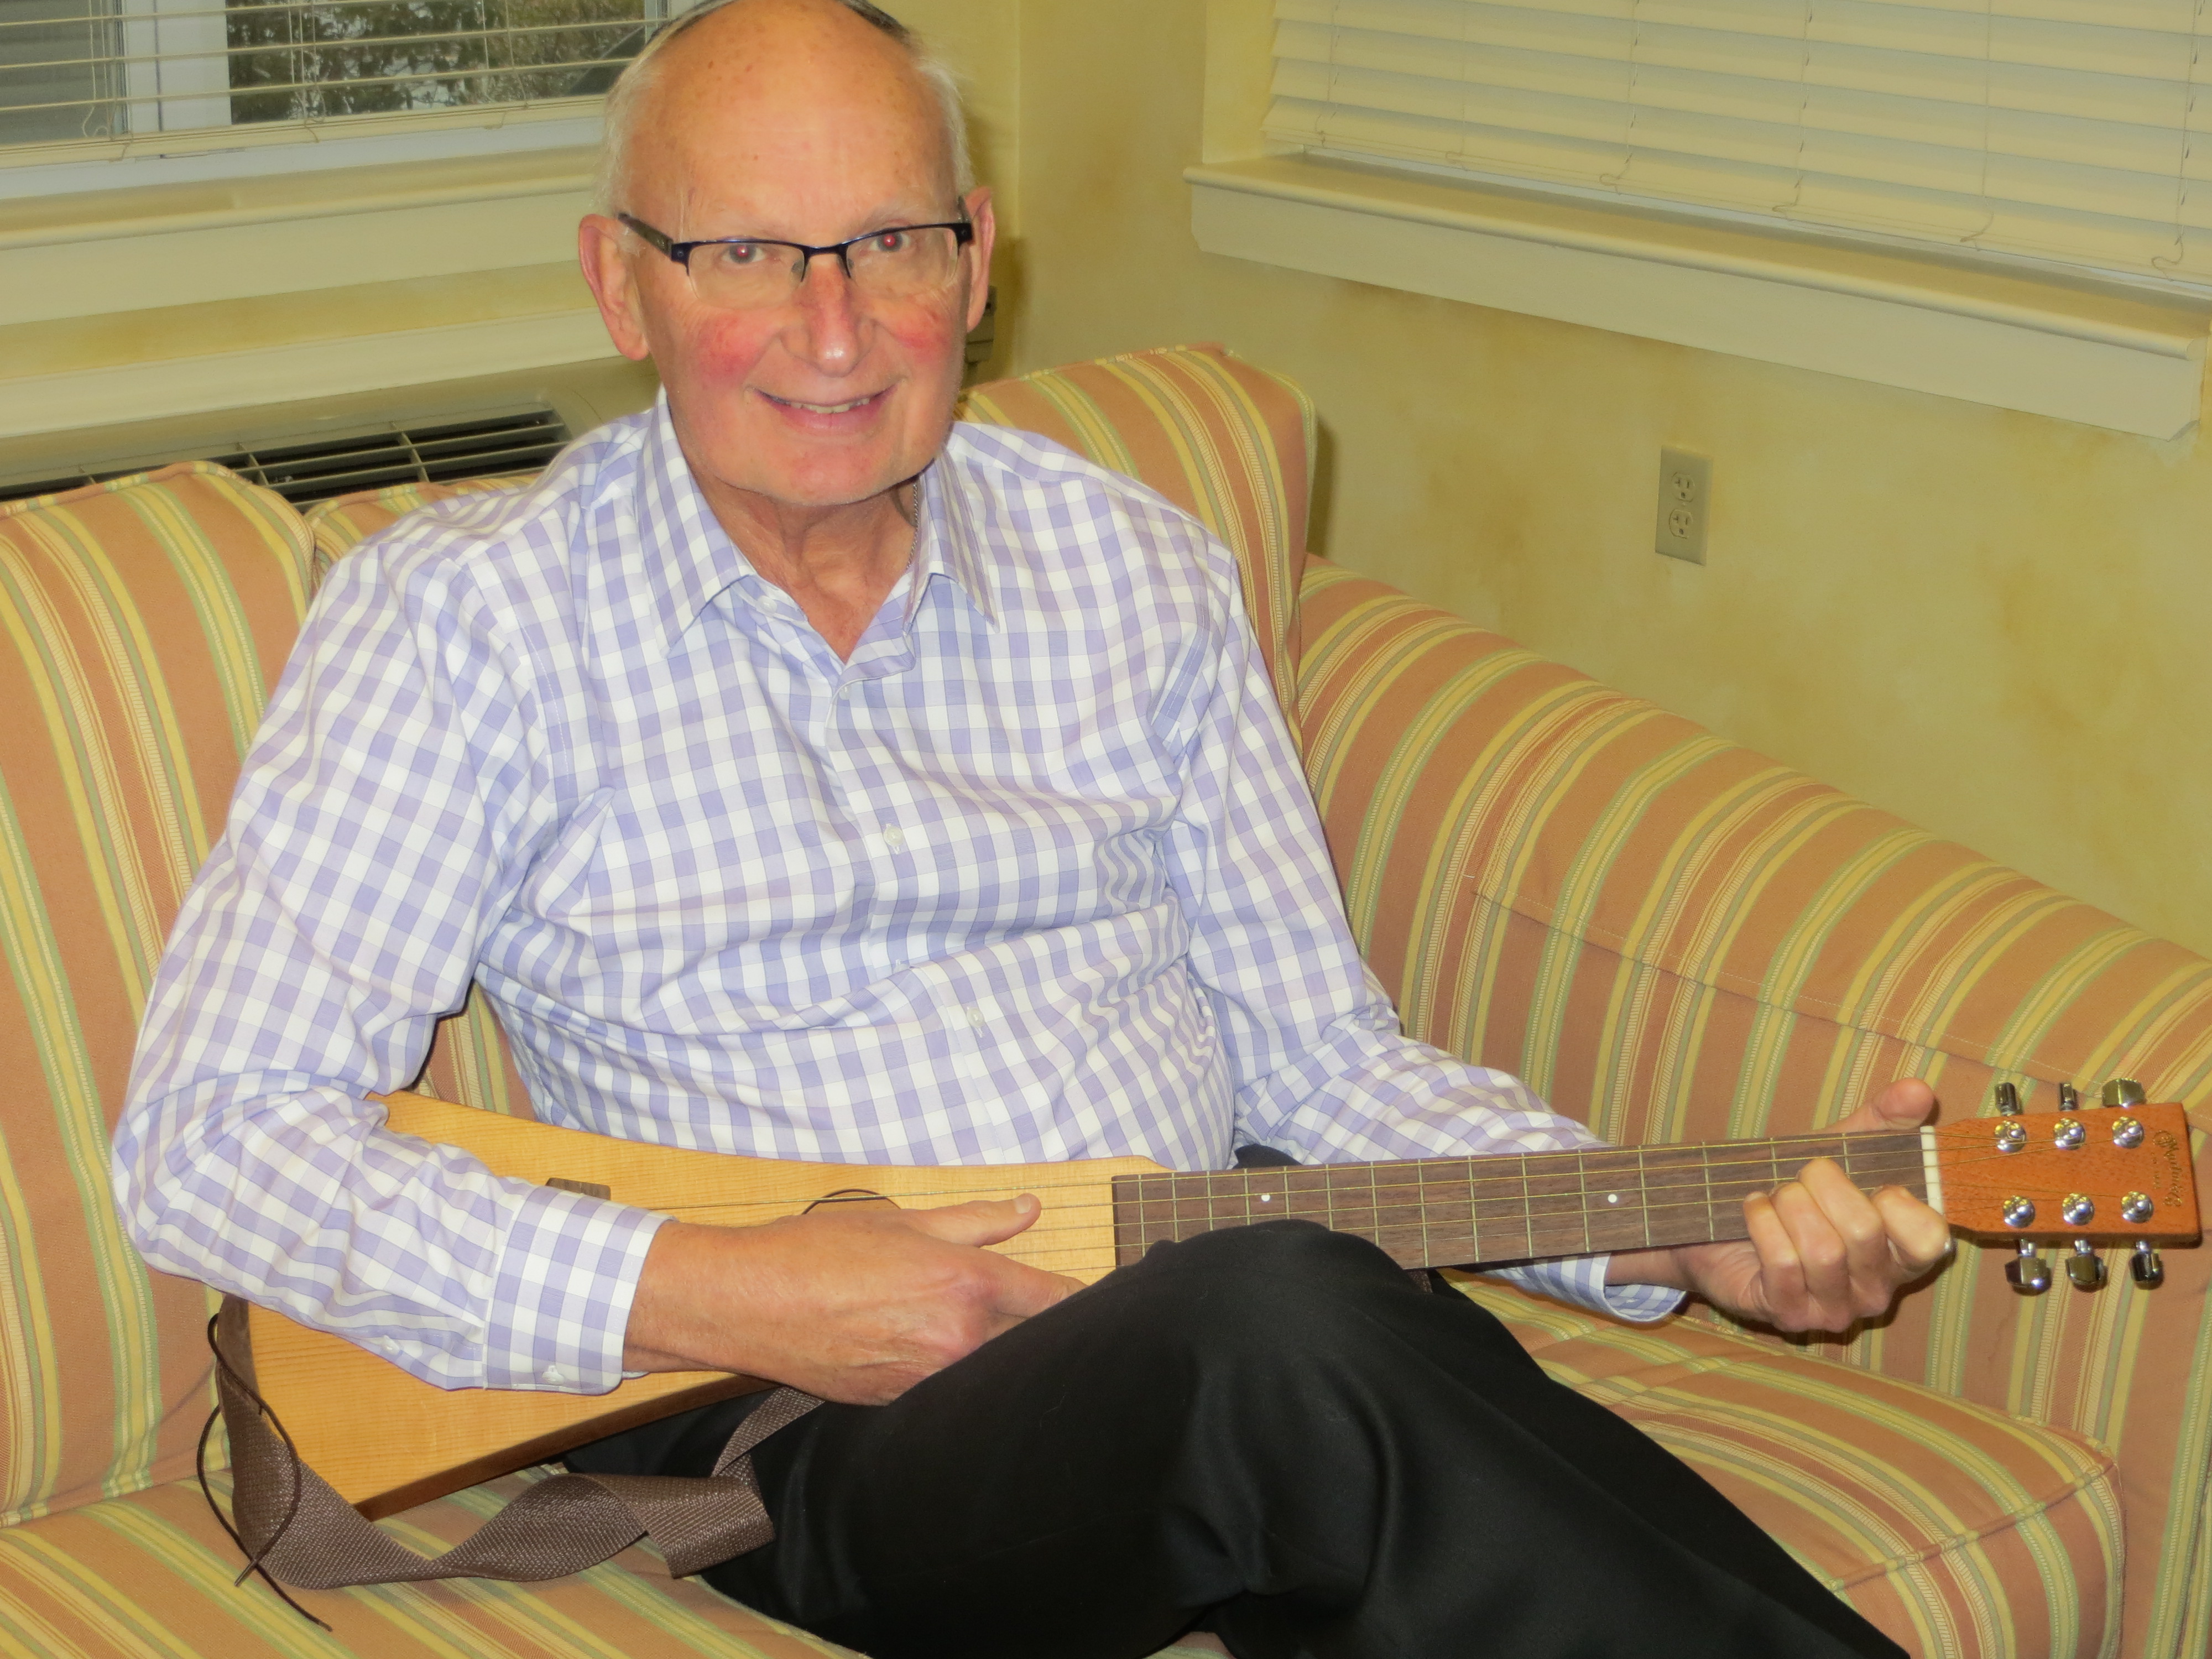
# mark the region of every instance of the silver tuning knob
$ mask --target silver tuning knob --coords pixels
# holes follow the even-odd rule
[[[1997,1083],[1994,1089],[1995,1110],[2000,1115],[2015,1115],[2021,1112],[2021,1105],[2017,1087],[2014,1084],[2006,1081]]]
[[[2040,1256],[2033,1241],[2019,1240],[2017,1256],[2005,1263],[2005,1274],[2008,1281],[2016,1291],[2027,1296],[2039,1295],[2049,1289],[2052,1281],[2049,1266]]]
[[[2074,1240],[2072,1253],[2065,1259],[2068,1277],[2077,1289],[2093,1291],[2100,1288],[2107,1279],[2105,1265],[2094,1247],[2087,1239]]]
[[[2137,1240],[2130,1263],[2130,1274],[2136,1285],[2143,1289],[2155,1288],[2163,1282],[2163,1269],[2161,1258],[2148,1240]]]
[[[2117,1078],[2107,1081],[2102,1085],[2101,1098],[2103,1107],[2124,1109],[2141,1106],[2146,1103],[2147,1097],[2142,1085],[2132,1079]]]
[[[2057,1086],[2057,1109],[2063,1113],[2071,1113],[2079,1108],[2079,1093],[2075,1085],[2070,1082],[2062,1082]]]

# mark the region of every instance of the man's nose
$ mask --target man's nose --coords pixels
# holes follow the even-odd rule
[[[839,252],[826,252],[809,257],[794,299],[796,315],[787,334],[787,345],[805,361],[828,370],[849,366],[859,356],[860,312],[853,283]]]

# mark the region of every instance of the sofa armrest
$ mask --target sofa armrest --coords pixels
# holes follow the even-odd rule
[[[1617,1142],[1673,1142],[1793,1133],[1833,1121],[1893,1078],[1927,1076],[1952,1119],[1987,1112],[1994,1081],[2015,1081],[2035,1109],[2048,1109],[2058,1081],[2129,1075],[2212,1123],[2212,964],[1667,714],[1369,580],[1314,560],[1302,590],[1299,698],[1306,757],[1356,933],[1413,1035],[1525,1078],[1559,1109]],[[2130,1652],[2201,1651],[2212,1625],[2212,1583],[2200,1565],[2212,1439],[2199,1407],[2212,1380],[2212,1249],[2168,1250],[2165,1285],[2143,1292],[2108,1251],[2114,1281],[2100,1292],[2015,1297],[1990,1249],[1967,1247],[1887,1320],[1802,1346],[2092,1437],[2120,1455],[2130,1538]],[[2202,1127],[2194,1137],[2199,1182],[2212,1179]]]

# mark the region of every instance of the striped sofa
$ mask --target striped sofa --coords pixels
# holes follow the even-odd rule
[[[1817,1127],[1893,1076],[1928,1075],[1952,1117],[1978,1114],[2002,1079],[2046,1107],[2059,1080],[2125,1074],[2198,1108],[2212,1089],[2212,965],[1668,715],[1304,551],[1312,420],[1297,391],[1211,347],[1085,363],[975,391],[969,416],[1041,430],[1146,481],[1210,523],[1243,556],[1249,607],[1307,759],[1356,928],[1413,1032],[1528,1078],[1558,1106],[1622,1142],[1740,1137]],[[148,1273],[125,1241],[106,1198],[106,1138],[162,937],[210,836],[319,567],[434,490],[353,497],[300,516],[219,469],[195,464],[0,509],[0,1061],[11,1079],[0,1126],[0,1656],[389,1656],[391,1659],[758,1659],[837,1651],[627,1556],[570,1580],[531,1587],[470,1582],[306,1595],[326,1635],[249,1583],[189,1477],[210,1392],[201,1287]],[[1955,1659],[2201,1656],[2212,1643],[2210,1252],[2171,1250],[2164,1287],[2013,1296],[1992,1254],[1969,1247],[1891,1316],[1835,1340],[1785,1340],[1698,1313],[1636,1330],[1480,1282],[1470,1285],[1553,1372],[1632,1419],[1696,1466],[1911,1652]],[[491,1110],[527,1110],[493,1020],[473,1006],[446,1024],[422,1087]],[[385,1523],[427,1550],[472,1528],[526,1473]]]

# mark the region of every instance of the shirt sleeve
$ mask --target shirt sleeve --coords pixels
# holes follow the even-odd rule
[[[1231,555],[1210,545],[1218,564],[1218,635],[1202,643],[1212,661],[1190,675],[1188,697],[1169,715],[1186,787],[1171,845],[1172,878],[1191,927],[1190,967],[1208,994],[1237,1085],[1237,1139],[1268,1144],[1311,1162],[1558,1152],[1603,1144],[1577,1121],[1553,1112],[1513,1075],[1469,1063],[1404,1035],[1386,994],[1360,957],[1328,857],[1313,799],[1242,608]],[[1606,1286],[1607,1255],[1515,1265],[1497,1275],[1571,1303],[1641,1322],[1662,1318],[1680,1304],[1681,1293],[1656,1286]]]
[[[420,1073],[436,1020],[464,1002],[481,941],[561,823],[561,805],[530,739],[526,686],[465,581],[434,561],[401,559],[386,544],[340,561],[319,597],[242,771],[225,830],[185,900],[151,994],[114,1152],[114,1192],[131,1235],[149,1261],[349,1338],[435,1385],[603,1391],[617,1382],[629,1305],[657,1216],[494,1175],[470,1155],[391,1132],[371,1095],[405,1087]]]

